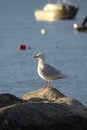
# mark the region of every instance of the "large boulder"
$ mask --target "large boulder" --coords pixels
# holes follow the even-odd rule
[[[4,94],[0,94],[0,108],[3,107],[8,106],[14,104],[18,103],[16,104],[21,103],[26,102],[24,100],[20,99],[17,97],[11,94],[5,93]]]
[[[25,95],[20,99],[15,96],[14,95],[7,94],[6,93],[6,98],[2,98],[5,97],[5,94],[3,95],[0,95],[0,100],[3,99],[3,105],[1,105],[0,112],[0,130],[11,130],[9,129],[16,130],[20,130],[24,129],[28,130],[49,130],[47,129],[54,130],[66,130],[64,129],[71,130],[86,130],[87,128],[87,108],[78,101],[77,100],[68,98],[63,94],[56,89],[52,87],[44,87],[40,89],[33,92],[31,92]],[[10,99],[6,106],[7,99]],[[10,96],[11,98],[11,99],[9,98]],[[13,96],[13,98],[11,97]],[[11,101],[13,100],[13,102]],[[5,102],[5,106],[4,104]],[[12,105],[11,103],[12,102]]]

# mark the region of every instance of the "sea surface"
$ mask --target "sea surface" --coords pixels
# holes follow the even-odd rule
[[[27,93],[38,89],[44,86],[45,81],[40,78],[37,73],[37,60],[33,60],[33,56],[39,52],[45,53],[47,58],[47,62],[55,67],[59,70],[68,75],[69,76],[65,79],[57,80],[51,82],[51,86],[55,87],[56,88],[68,97],[79,100],[82,103],[87,106],[87,33],[81,32],[76,32],[73,28],[73,24],[76,23],[81,24],[83,20],[87,14],[87,0],[74,0],[72,1],[78,4],[80,9],[79,10],[74,20],[61,20],[54,22],[40,22],[36,21],[34,15],[34,11],[37,9],[42,9],[43,7],[47,2],[47,0],[0,0],[0,94],[5,93],[10,93],[20,97]],[[18,48],[22,44],[26,45],[27,49],[23,51]],[[42,29],[46,29],[47,33],[43,36],[40,31]]]

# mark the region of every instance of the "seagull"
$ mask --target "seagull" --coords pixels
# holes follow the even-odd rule
[[[50,82],[53,80],[61,79],[62,78],[66,78],[66,75],[61,73],[61,71],[56,69],[52,66],[46,63],[46,59],[45,54],[41,53],[38,53],[38,54],[34,56],[34,60],[35,59],[37,58],[38,60],[38,64],[37,71],[40,77],[46,81],[46,85],[44,85],[49,87],[50,86]]]

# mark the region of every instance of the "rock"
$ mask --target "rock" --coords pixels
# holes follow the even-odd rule
[[[7,105],[5,104],[5,107],[0,108],[0,130],[11,130],[9,129],[16,130],[20,130],[24,129],[28,130],[58,130],[56,129],[61,130],[86,130],[87,128],[87,108],[78,101],[77,100],[68,98],[56,89],[52,87],[45,87],[33,92],[31,92],[25,95],[20,99],[12,95],[10,96],[15,97],[11,100],[13,100],[12,105],[11,105],[10,101]],[[9,93],[7,96],[6,97],[9,97]],[[4,98],[4,102],[5,102],[5,98]],[[6,96],[5,95],[4,93],[4,97]],[[14,100],[15,98],[16,100],[16,101]],[[3,97],[2,95],[1,97]],[[7,98],[6,99],[7,102]]]
[[[29,102],[42,102],[47,103],[51,102],[65,105],[67,106],[68,104],[68,107],[76,111],[80,114],[83,113],[81,114],[85,116],[84,112],[85,110],[87,111],[87,109],[86,109],[85,108],[80,102],[74,99],[67,98],[67,97],[56,89],[52,87],[44,87],[40,89],[33,92],[28,93],[23,96],[22,99],[27,100]]]
[[[22,98],[22,99],[30,101],[30,100],[36,102],[40,102],[42,99],[42,101],[46,101],[45,100],[49,102],[56,101],[56,100],[61,98],[66,97],[65,95],[60,92],[56,89],[51,87],[44,87],[42,88],[37,90],[33,92],[31,92],[27,94],[25,94]],[[40,101],[37,99],[41,99]],[[34,101],[34,99],[35,99],[35,100]]]
[[[18,103],[23,103],[25,101],[21,99],[20,99],[15,96],[11,94],[6,93],[4,94],[0,94],[0,108],[3,107],[7,106]]]

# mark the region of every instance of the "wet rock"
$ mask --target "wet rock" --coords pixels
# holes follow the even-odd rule
[[[20,130],[24,129],[28,130],[58,130],[56,129],[61,130],[86,130],[87,128],[87,108],[78,101],[77,100],[68,98],[63,94],[56,89],[52,87],[45,87],[33,92],[31,92],[25,95],[20,99],[14,96],[13,97],[12,101],[15,101],[16,98],[16,102],[12,102],[11,106],[10,103],[0,108],[0,130],[11,130],[9,129],[16,130]],[[5,99],[4,97],[4,101],[5,103]],[[5,96],[8,97],[10,96]]]

